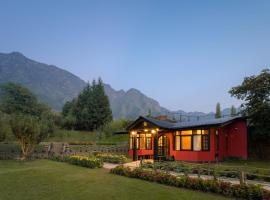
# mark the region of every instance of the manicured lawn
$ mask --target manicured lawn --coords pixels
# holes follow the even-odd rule
[[[145,181],[123,177],[111,174],[107,171],[103,169],[89,169],[62,163],[46,160],[38,160],[36,161],[23,162],[13,161],[0,161],[0,200],[46,200],[50,199],[55,200],[81,200],[86,199],[97,200],[111,200],[115,199],[120,200],[140,200],[185,199],[215,200],[227,199],[216,195],[171,187]]]

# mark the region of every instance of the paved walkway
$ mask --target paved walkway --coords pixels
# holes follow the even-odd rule
[[[247,180],[247,183],[250,184],[258,184],[262,185],[263,188],[269,191],[270,191],[270,183],[268,182],[259,181]],[[239,179],[232,178],[220,177],[217,179],[225,182],[229,182],[233,184],[240,184],[240,183]],[[140,166],[140,161],[132,161],[134,162],[125,163],[124,165],[125,167],[129,167],[132,169],[134,169]],[[121,164],[104,163],[103,168],[108,169],[112,169],[120,165]],[[213,176],[203,175],[199,176],[204,180],[213,179]],[[176,176],[181,175],[185,175],[182,173],[178,173],[171,171],[169,171],[170,174]],[[187,176],[191,177],[198,178],[198,175],[196,174],[190,174]]]

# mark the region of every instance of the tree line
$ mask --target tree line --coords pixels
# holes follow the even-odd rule
[[[26,88],[16,83],[5,83],[0,86],[0,141],[3,141],[9,132],[15,136],[20,146],[22,154],[21,160],[26,159],[33,151],[36,145],[38,144],[46,138],[53,134],[56,125],[68,128],[83,130],[94,130],[106,125],[112,120],[112,113],[110,107],[108,98],[105,94],[103,84],[100,78],[97,83],[94,79],[91,85],[88,83],[81,93],[71,101],[66,103],[62,111],[62,115],[59,121],[59,115],[53,111],[50,107],[38,101],[37,97]]]

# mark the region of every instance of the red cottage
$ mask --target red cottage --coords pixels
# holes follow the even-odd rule
[[[127,127],[130,137],[130,156],[135,160],[142,158],[149,158],[157,160],[163,160],[170,159],[186,161],[193,161],[197,162],[206,161],[212,161],[221,160],[227,157],[237,157],[245,159],[247,158],[247,126],[245,118],[241,117],[235,117],[215,119],[191,122],[176,122],[141,116]]]

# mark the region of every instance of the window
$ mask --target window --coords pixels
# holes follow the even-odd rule
[[[180,148],[182,150],[192,150],[192,130],[183,130],[185,131],[181,131],[180,142],[181,143]]]
[[[203,130],[197,129],[199,130],[189,130],[177,131],[175,135],[174,146],[175,148],[173,149],[178,150],[199,151],[208,151],[209,149],[209,145],[210,141],[209,136],[209,130]]]
[[[142,133],[138,133],[136,137],[136,148],[139,150],[151,150],[152,148],[152,135],[150,134]],[[133,138],[134,137],[130,136],[130,149],[133,149]]]
[[[152,148],[152,138],[151,134],[146,134],[146,148],[144,149],[151,150]]]
[[[175,149],[176,150],[180,150],[180,133],[178,130],[175,135],[175,141],[174,139],[175,143],[175,147],[174,145]]]

